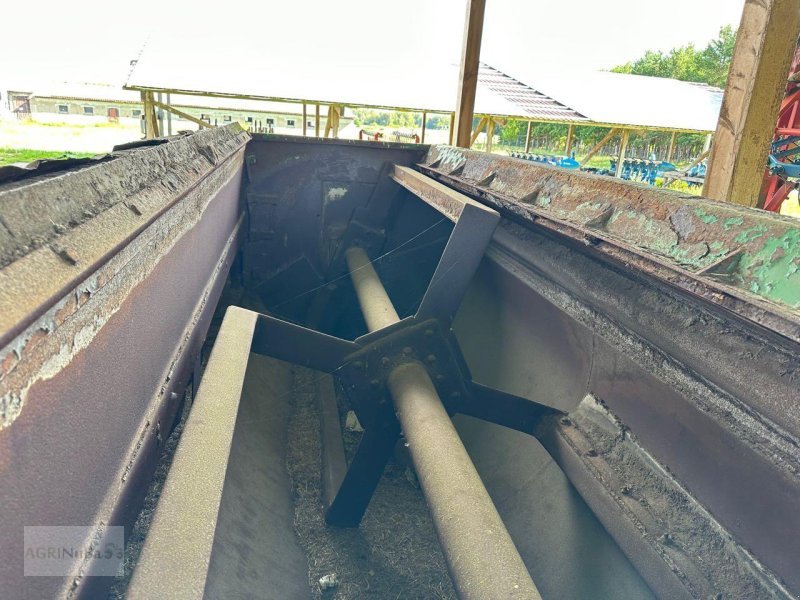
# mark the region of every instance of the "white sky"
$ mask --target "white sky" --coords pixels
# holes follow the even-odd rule
[[[148,37],[169,50],[171,68],[180,69],[180,55],[190,55],[193,47],[211,47],[243,64],[256,64],[261,58],[247,51],[250,36],[284,40],[286,49],[319,60],[369,60],[369,56],[355,53],[377,43],[424,67],[425,55],[433,45],[442,57],[458,58],[463,30],[465,0],[307,0],[292,3],[285,0],[171,2],[167,0],[135,0],[130,2],[39,0],[27,6],[4,7],[0,12],[0,38],[4,46],[0,58],[0,90],[20,83],[33,87],[39,82],[101,82],[121,84],[127,76],[128,64]],[[724,24],[738,25],[744,0],[521,0],[487,0],[482,58],[509,70],[602,70],[639,57],[647,49],[665,50],[690,42],[703,46]],[[337,46],[341,54],[342,40],[349,56],[333,56],[325,48]],[[421,36],[429,40],[426,44],[415,43]],[[224,32],[216,41],[215,33]]]

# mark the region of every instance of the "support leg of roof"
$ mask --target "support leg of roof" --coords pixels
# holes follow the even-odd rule
[[[623,164],[628,143],[630,131],[626,129],[627,130],[623,130],[622,138],[620,144],[617,166],[615,175],[617,178],[621,177],[623,170]]]
[[[421,143],[425,144],[425,138],[426,124],[427,114],[424,110],[422,113],[422,120],[421,139]]]
[[[173,133],[172,126],[172,112],[168,111],[166,116],[167,118],[167,135],[171,137]],[[165,102],[167,105],[171,105],[171,95],[168,91],[165,96]]]
[[[492,147],[494,132],[495,122],[494,118],[487,118],[487,127],[486,142],[485,150],[488,154],[492,151]]]
[[[527,126],[525,142],[525,153],[529,153],[531,144],[532,121],[528,121]]]
[[[328,139],[332,126],[332,115],[334,111],[333,105],[328,105],[327,117],[323,137]]]
[[[568,157],[572,149],[574,133],[574,124],[569,124],[568,129],[566,142],[565,147],[565,153]]]
[[[145,135],[146,139],[154,139],[159,137],[159,132],[157,118],[155,110],[155,102],[153,92],[149,91],[144,91],[142,94],[145,118]]]
[[[318,137],[320,136],[320,105],[317,103],[315,106],[315,136]]]
[[[158,92],[156,96],[157,100],[155,104],[158,127],[159,132],[162,134],[165,132],[164,119],[164,111],[159,108],[163,103],[163,97],[162,92]]]
[[[482,117],[470,138],[468,148],[471,148],[477,139],[481,131],[487,124],[487,117]]]
[[[451,113],[450,112],[449,134],[449,139],[448,144],[453,146],[454,138],[455,112]]]
[[[670,141],[668,149],[666,158],[666,162],[671,162],[676,146],[676,142],[677,132],[673,131],[671,135]]]
[[[302,117],[303,121],[302,122],[302,133],[303,137],[307,137],[307,107],[306,103],[303,103],[302,108]]]
[[[324,138],[330,138],[328,137],[338,138],[339,126],[339,118],[342,111],[343,107],[339,105],[329,105]]]

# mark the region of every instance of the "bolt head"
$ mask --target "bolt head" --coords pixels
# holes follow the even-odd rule
[[[413,354],[413,349],[409,346],[407,346],[402,349],[402,353],[406,355],[410,355]]]
[[[381,383],[380,380],[376,379],[372,379],[370,382],[370,384],[373,388],[377,388],[380,387]]]
[[[434,354],[430,354],[426,356],[426,361],[429,363],[435,363],[437,359],[437,358]]]

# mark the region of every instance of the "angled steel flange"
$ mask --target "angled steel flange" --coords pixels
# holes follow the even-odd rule
[[[251,350],[253,352],[326,372],[333,372],[346,363],[347,357],[360,349],[360,345],[353,342],[325,334],[269,315],[259,314]]]
[[[392,179],[456,223],[416,315],[419,320],[434,318],[449,326],[483,257],[500,218],[499,213],[449,188],[410,168],[395,165],[392,174]]]

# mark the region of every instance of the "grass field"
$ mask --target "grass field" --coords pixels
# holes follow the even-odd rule
[[[48,158],[66,153],[81,155],[90,155],[110,152],[114,145],[140,139],[142,135],[138,125],[102,122],[88,124],[78,123],[61,123],[41,122],[33,120],[21,121],[14,119],[0,120],[0,164],[7,164],[11,162],[25,162],[39,158]],[[19,154],[13,156],[10,149]],[[35,155],[30,152],[39,153]]]
[[[56,151],[27,149],[0,147],[0,166],[15,163],[28,163],[39,159],[70,158],[77,158],[93,156],[96,153]]]

